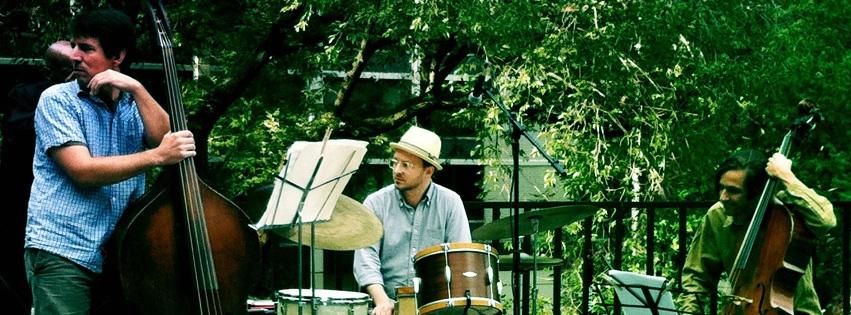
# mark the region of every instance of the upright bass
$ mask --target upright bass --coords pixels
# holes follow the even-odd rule
[[[189,157],[165,171],[153,188],[128,209],[116,231],[118,271],[124,296],[141,314],[245,314],[247,296],[256,274],[259,249],[258,235],[249,226],[249,218],[241,209],[203,182],[197,175],[193,158]],[[158,4],[157,10],[148,3],[148,8],[156,30],[156,36],[162,50],[169,105],[171,129],[175,131],[187,129],[171,42],[171,35],[162,5]]]
[[[803,219],[798,215],[779,205],[772,203],[778,184],[778,179],[769,177],[763,190],[729,275],[733,292],[732,301],[724,307],[722,314],[729,315],[748,314],[746,315],[794,314],[794,294],[798,282],[804,274],[813,253],[813,235],[805,226]],[[784,137],[778,153],[788,156],[793,136],[801,135],[814,128],[816,123],[820,118],[816,108],[812,107],[807,115],[796,120]]]

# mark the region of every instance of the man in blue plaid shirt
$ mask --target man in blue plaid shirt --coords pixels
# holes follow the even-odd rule
[[[76,81],[51,86],[41,95],[35,116],[36,144],[33,169],[34,179],[28,210],[24,255],[28,280],[32,289],[34,314],[90,314],[93,282],[102,271],[104,246],[128,204],[144,193],[145,171],[158,166],[173,164],[196,154],[194,140],[189,131],[170,132],[168,115],[139,82],[120,71],[128,53],[135,45],[133,26],[128,16],[116,10],[92,10],[77,15],[72,24],[72,61]]]

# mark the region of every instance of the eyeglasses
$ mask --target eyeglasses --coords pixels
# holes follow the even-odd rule
[[[391,159],[387,165],[391,168],[389,169],[395,170],[397,166],[401,166],[402,170],[407,171],[408,171],[413,169],[417,167],[412,163],[408,161],[399,161],[395,159]]]

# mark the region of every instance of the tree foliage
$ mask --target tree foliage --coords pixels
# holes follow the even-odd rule
[[[850,7],[843,1],[647,1],[555,0],[551,1],[429,0],[393,1],[339,0],[195,1],[166,2],[175,32],[179,63],[190,63],[194,55],[206,66],[199,79],[182,84],[190,121],[201,147],[202,161],[210,161],[207,175],[230,195],[239,195],[258,185],[270,182],[286,148],[295,140],[320,139],[327,128],[334,128],[334,136],[371,140],[377,149],[411,119],[475,134],[481,140],[471,155],[492,166],[483,186],[492,185],[511,171],[499,162],[508,137],[506,119],[489,99],[484,107],[469,107],[466,101],[474,76],[487,76],[489,88],[530,128],[538,131],[547,151],[567,166],[567,175],[545,174],[543,198],[593,201],[708,200],[715,198],[711,174],[718,162],[737,148],[754,148],[769,152],[775,150],[790,122],[798,115],[796,104],[805,97],[819,104],[825,120],[811,137],[792,147],[797,175],[833,200],[849,200],[849,180],[843,176],[851,166],[845,155],[851,134],[842,114],[847,113],[851,65]],[[104,4],[127,9],[137,18],[140,34],[147,32],[143,7],[122,1],[76,2],[78,8],[49,1],[25,1],[18,7],[2,5],[3,45],[0,55],[37,56],[45,45],[63,34],[68,12]],[[383,86],[360,77],[367,71],[408,72],[414,80]],[[661,218],[657,239],[676,245],[676,230],[670,218]],[[575,305],[579,274],[566,274],[566,305]],[[626,245],[637,257],[624,265],[640,270],[643,240],[631,238]],[[146,37],[140,36],[140,60],[156,62],[158,54]],[[647,220],[637,211],[627,215],[633,232],[642,230]],[[608,235],[609,212],[598,215],[595,235]],[[817,277],[824,286],[835,287],[837,276],[826,270]],[[659,273],[670,276],[677,266],[665,265]],[[578,248],[565,254],[567,261],[579,257]],[[467,81],[450,80],[452,74],[466,75]],[[690,215],[690,232],[701,214]],[[838,255],[820,258],[826,263],[837,262]],[[345,74],[341,78],[328,74],[328,70]],[[594,240],[607,247],[603,237]]]

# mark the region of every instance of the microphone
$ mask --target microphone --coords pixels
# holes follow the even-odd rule
[[[485,76],[480,74],[477,78],[472,91],[468,96],[468,102],[473,106],[479,106],[482,102],[482,95],[484,91]]]

